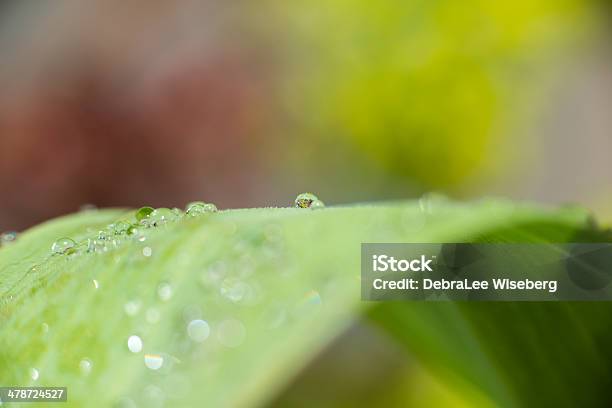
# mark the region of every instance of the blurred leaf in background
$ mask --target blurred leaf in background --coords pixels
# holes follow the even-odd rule
[[[564,63],[571,59],[572,53],[587,37],[591,3],[578,0],[521,0],[509,2],[471,1],[388,1],[380,2],[329,0],[323,5],[316,3],[273,2],[282,17],[276,18],[286,36],[281,39],[288,50],[286,56],[287,74],[282,85],[283,98],[294,132],[289,132],[293,153],[287,156],[295,164],[316,156],[317,165],[291,168],[312,182],[322,175],[348,183],[330,183],[318,189],[326,194],[365,198],[374,194],[399,195],[414,194],[433,188],[452,192],[482,191],[480,181],[499,181],[510,161],[538,155],[528,135],[529,124],[541,107],[543,94]],[[356,175],[360,183],[351,182]],[[339,192],[336,185],[345,186]]]
[[[0,188],[5,199],[0,202],[0,223],[6,229],[20,229],[74,209],[87,202],[101,206],[169,205],[205,197],[225,207],[281,204],[296,191],[317,191],[333,202],[408,197],[433,189],[459,195],[480,194],[489,182],[500,186],[498,194],[507,194],[504,174],[517,168],[512,163],[520,159],[522,168],[547,152],[536,148],[539,135],[530,127],[549,97],[546,92],[580,45],[587,43],[594,22],[593,3],[586,0],[488,2],[483,0],[455,1],[332,1],[308,3],[270,1],[254,3],[182,0],[170,3],[92,1],[85,3],[70,0],[56,4],[8,2],[2,17],[0,47],[4,56],[0,73]],[[37,197],[49,197],[43,204]]]

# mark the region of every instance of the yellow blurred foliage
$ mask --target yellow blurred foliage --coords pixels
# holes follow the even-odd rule
[[[520,146],[523,126],[538,108],[536,96],[561,62],[561,58],[584,37],[589,19],[589,4],[578,0],[520,0],[505,2],[480,0],[458,1],[363,1],[330,0],[325,2],[275,2],[274,6],[280,14],[285,37],[280,40],[286,49],[285,61],[287,72],[282,90],[285,106],[295,124],[294,150],[312,152],[312,143],[318,141],[321,152],[331,146],[340,150],[351,151],[383,172],[426,188],[452,189],[469,180],[470,176],[480,177],[498,172],[509,155]]]

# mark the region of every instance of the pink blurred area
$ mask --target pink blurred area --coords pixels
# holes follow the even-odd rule
[[[49,218],[78,210],[85,203],[101,206],[180,206],[191,200],[212,201],[224,207],[250,205],[261,192],[257,147],[268,121],[269,69],[255,42],[249,39],[229,7],[207,2],[155,3],[136,1],[127,6],[117,1],[64,2],[61,7],[49,7],[20,13],[19,22],[25,26],[11,28],[2,46],[4,53],[0,82],[3,90],[0,102],[0,230],[20,230]]]

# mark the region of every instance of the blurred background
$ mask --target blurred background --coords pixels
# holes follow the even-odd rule
[[[77,211],[84,204],[99,206],[182,206],[193,199],[214,202],[221,208],[288,205],[299,192],[312,191],[329,204],[411,198],[433,190],[461,199],[492,195],[557,204],[580,203],[612,221],[612,62],[610,8],[604,0],[454,0],[402,1],[328,0],[324,2],[176,0],[172,2],[92,0],[53,2],[4,0],[0,8],[0,231],[22,230],[50,218]],[[282,407],[343,400],[346,406],[379,402],[392,377],[396,381],[394,394],[387,397],[418,406],[421,396],[437,406],[459,406],[466,401],[466,386],[458,396],[448,383],[425,372],[388,339],[367,325],[357,324],[305,370],[274,403]],[[491,406],[477,394],[468,405]],[[417,384],[419,394],[409,392]]]
[[[224,208],[288,204],[299,191],[314,191],[328,204],[416,197],[432,189],[460,199],[490,194],[555,203],[577,202],[596,209],[610,207],[612,172],[612,62],[607,4],[596,0],[438,1],[367,1],[285,2],[273,0],[228,2],[183,0],[173,2],[80,0],[46,2],[2,1],[0,11],[0,230],[21,230],[49,218],[76,211],[83,203],[98,206],[181,206],[192,200],[211,201]]]

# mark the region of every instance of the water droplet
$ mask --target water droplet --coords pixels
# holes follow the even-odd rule
[[[13,243],[17,239],[18,235],[18,233],[13,231],[9,231],[1,234],[0,235],[0,245],[5,245]]]
[[[143,344],[143,343],[140,337],[135,335],[133,335],[129,337],[127,342],[128,348],[132,353],[138,353],[142,350]]]
[[[221,344],[227,347],[233,348],[237,347],[242,344],[246,336],[246,329],[243,323],[236,319],[230,318],[220,323],[218,329],[218,339]]]
[[[106,229],[102,230],[101,229],[98,233],[97,240],[102,241],[108,241],[113,232],[111,228],[110,231]]]
[[[182,210],[176,207],[171,210],[173,214],[174,218],[174,221],[177,221],[182,218],[184,214]]]
[[[130,236],[135,240],[139,242],[145,242],[147,238],[142,229],[134,225],[133,225],[128,229],[127,234]]]
[[[148,220],[152,226],[156,227],[164,225],[169,222],[175,221],[176,217],[175,213],[171,210],[167,208],[158,208],[151,213]]]
[[[122,243],[122,240],[117,238],[113,238],[111,242],[112,246],[116,248],[120,247]]]
[[[150,308],[146,311],[146,315],[145,317],[147,322],[151,324],[155,324],[159,322],[160,318],[160,314],[158,310],[155,308]]]
[[[298,208],[310,208],[312,204],[315,200],[319,200],[317,196],[311,193],[302,193],[297,196],[295,200],[295,207]]]
[[[125,313],[129,316],[134,316],[138,314],[140,310],[141,306],[141,302],[138,300],[132,300],[128,302],[124,305],[124,309]]]
[[[197,202],[193,202],[188,204],[186,208],[186,215],[192,217],[196,217],[206,213],[212,213],[217,212],[217,207],[213,204],[199,201]]]
[[[61,238],[54,242],[51,248],[53,254],[64,254],[71,253],[76,245],[76,242],[70,238]]]
[[[151,257],[152,255],[152,248],[148,247],[144,247],[142,251],[143,256],[147,257]]]
[[[173,294],[173,290],[171,285],[167,282],[163,282],[158,285],[158,289],[157,291],[159,298],[163,301],[169,301]]]
[[[130,225],[126,232],[128,236],[129,235],[135,235],[138,231],[137,225]]]
[[[108,247],[107,246],[106,241],[97,239],[88,239],[87,242],[87,252],[90,253],[103,253],[108,251]]]
[[[91,360],[87,358],[83,358],[79,363],[79,368],[82,374],[86,376],[90,374],[93,367],[93,364]]]
[[[318,209],[322,209],[325,208],[325,205],[323,201],[319,200],[315,200],[311,202],[310,208],[314,210]]]
[[[38,380],[40,375],[39,370],[35,368],[31,368],[30,371],[30,376],[32,380],[36,381]]]
[[[210,329],[209,325],[206,321],[198,319],[199,320],[194,320],[189,323],[187,327],[187,332],[191,340],[195,342],[203,342],[209,337],[210,333]]]
[[[111,229],[115,235],[121,235],[128,234],[128,230],[133,226],[129,223],[124,221],[117,221],[109,226],[109,229]]]
[[[135,216],[136,220],[139,222],[148,219],[155,210],[151,207],[145,206],[136,211]]]
[[[144,362],[146,367],[152,370],[157,370],[161,368],[164,362],[164,358],[160,355],[156,354],[145,354],[144,357]]]
[[[249,285],[235,278],[225,278],[222,284],[220,290],[221,295],[233,302],[238,302],[242,300],[245,295],[249,290]]]
[[[46,323],[42,323],[41,328],[43,335],[47,334],[49,330],[49,325]]]
[[[94,279],[93,282],[94,287],[96,290],[99,289],[100,285],[98,280]]]
[[[211,203],[206,203],[204,206],[204,210],[207,212],[217,212],[218,210],[218,209],[215,204]]]

